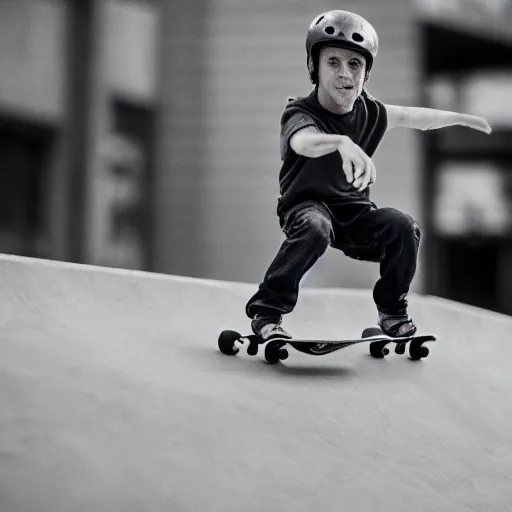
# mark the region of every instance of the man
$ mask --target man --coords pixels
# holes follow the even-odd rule
[[[292,337],[281,325],[283,315],[292,311],[297,304],[300,280],[331,245],[353,259],[380,262],[380,277],[373,290],[380,326],[384,333],[394,337],[414,334],[417,329],[407,311],[407,295],[416,270],[420,231],[415,221],[408,215],[392,208],[378,208],[370,199],[368,186],[376,180],[376,171],[371,158],[387,130],[397,127],[425,130],[461,124],[490,134],[491,128],[483,118],[433,109],[386,105],[371,96],[365,88],[378,48],[378,36],[371,24],[359,15],[345,11],[335,10],[318,15],[310,25],[306,40],[307,66],[314,90],[304,98],[290,99],[281,118],[281,149],[282,165],[279,177],[281,197],[278,202],[277,215],[286,237],[256,293],[245,307],[253,332],[265,341],[275,337]]]

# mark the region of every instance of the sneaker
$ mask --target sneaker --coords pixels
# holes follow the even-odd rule
[[[396,315],[379,312],[379,321],[378,323],[384,334],[393,337],[402,337],[414,335],[417,331],[417,328],[411,318],[407,313],[397,314]]]
[[[282,318],[262,317],[256,316],[251,323],[251,327],[255,335],[259,336],[264,342],[275,338],[284,338],[291,339],[292,335],[281,327]]]

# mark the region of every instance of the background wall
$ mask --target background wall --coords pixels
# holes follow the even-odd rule
[[[176,203],[163,205],[167,219],[161,226],[157,238],[162,243],[157,267],[164,271],[240,281],[259,281],[283,239],[275,214],[278,191],[279,153],[279,120],[288,95],[307,95],[311,89],[305,64],[305,36],[310,22],[318,13],[340,7],[336,1],[311,2],[286,0],[280,2],[239,0],[213,0],[194,13],[194,31],[183,22],[183,39],[173,30],[165,30],[164,37],[181,40],[179,66],[173,65],[174,73],[168,68],[164,75],[183,84],[183,75],[201,83],[192,102],[190,88],[163,87],[164,105],[176,103],[176,93],[182,100],[174,109],[164,107],[164,121],[169,129],[167,140],[170,147],[160,162],[170,170],[165,194],[187,202],[176,216]],[[389,103],[415,104],[417,100],[417,42],[414,31],[414,10],[407,0],[393,0],[393,8],[368,1],[344,2],[344,9],[357,11],[373,23],[380,36],[380,52],[373,71],[369,88],[374,95]],[[420,192],[416,154],[416,134],[396,130],[388,135],[375,157],[379,177],[373,189],[374,200],[381,205],[394,205],[421,220],[417,197]],[[371,286],[379,269],[349,260],[341,253],[329,250],[304,282],[309,285],[330,286]],[[172,157],[173,147],[179,144],[178,154]],[[165,242],[170,231],[174,243]],[[182,174],[182,181],[176,182],[176,174]],[[170,160],[177,162],[171,171]],[[182,218],[185,211],[190,221]],[[192,143],[192,151],[185,150]]]
[[[3,111],[58,122],[64,117],[66,72],[65,32],[66,28],[66,2],[62,0],[41,1],[27,0],[1,0],[0,5],[0,67],[2,74],[0,81],[0,107]]]
[[[381,45],[368,87],[371,93],[386,103],[451,109],[486,116],[496,130],[491,137],[480,137],[466,129],[449,129],[433,132],[394,130],[387,134],[374,157],[378,174],[371,196],[379,206],[393,206],[415,216],[423,231],[420,259],[413,289],[512,312],[506,276],[512,275],[512,230],[489,225],[476,235],[462,231],[469,221],[464,206],[482,187],[470,184],[468,163],[480,158],[479,181],[490,199],[479,218],[495,218],[490,211],[499,199],[501,218],[512,218],[512,194],[505,193],[512,178],[512,158],[508,152],[512,120],[504,106],[510,102],[512,34],[512,2],[508,0],[389,0],[385,2],[320,0],[314,5],[304,0],[161,0],[3,0],[0,4],[0,252],[192,276],[259,283],[284,238],[275,212],[279,191],[279,120],[288,96],[307,95],[311,89],[305,62],[305,37],[310,22],[318,13],[338,7],[360,13],[376,27]],[[379,266],[350,260],[340,252],[328,250],[301,285],[371,288],[379,274]],[[446,168],[455,164],[462,169],[457,187]]]

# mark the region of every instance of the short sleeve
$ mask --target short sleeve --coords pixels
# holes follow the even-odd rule
[[[372,96],[365,90],[363,90],[362,98],[366,106],[366,110],[368,114],[367,124],[371,128],[368,132],[364,134],[364,142],[362,146],[368,155],[372,156],[376,150],[385,134],[388,126],[388,120],[386,108],[383,103]]]
[[[298,131],[309,126],[316,126],[316,124],[312,118],[305,113],[297,111],[290,113],[285,112],[282,119],[280,139],[281,159],[284,160],[286,154],[290,147],[289,145],[291,137]]]

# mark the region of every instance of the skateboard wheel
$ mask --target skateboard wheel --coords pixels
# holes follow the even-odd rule
[[[276,364],[280,361],[281,357],[281,350],[283,350],[279,347],[280,346],[270,342],[266,345],[264,353],[265,360],[270,364]]]
[[[258,351],[258,342],[256,341],[251,340],[247,349],[247,354],[251,356],[253,356],[257,355]]]
[[[370,343],[370,354],[375,358],[383,358],[387,355],[389,354],[389,349],[385,348],[380,342],[372,342],[374,343]]]
[[[414,360],[419,360],[423,358],[426,358],[429,354],[429,350],[427,347],[421,346],[418,347],[413,345],[410,347],[409,354],[411,359]]]
[[[222,332],[219,336],[218,341],[218,347],[221,353],[228,355],[236,355],[240,350],[234,345],[236,341],[240,340],[241,336],[239,332],[228,330]]]
[[[405,352],[405,343],[401,342],[403,343],[397,343],[395,349],[395,353],[399,355],[403,355]]]
[[[289,357],[289,353],[287,349],[283,348],[279,350],[279,356],[280,360],[285,360]]]

